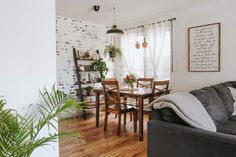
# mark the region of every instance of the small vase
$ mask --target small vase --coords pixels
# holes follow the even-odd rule
[[[131,90],[135,89],[134,88],[134,83],[131,83],[129,84],[128,85]]]

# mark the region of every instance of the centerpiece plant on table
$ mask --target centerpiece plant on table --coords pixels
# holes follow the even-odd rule
[[[126,75],[126,77],[124,78],[124,82],[128,84],[128,85],[133,91],[134,85],[135,81],[136,83],[136,78],[134,74],[130,74]]]
[[[5,102],[2,100],[0,100],[0,157],[30,157],[36,148],[48,145],[52,142],[56,142],[59,136],[69,136],[76,137],[80,142],[84,142],[84,138],[80,134],[78,131],[62,132],[58,130],[57,125],[60,114],[68,110],[68,109],[76,107],[80,110],[82,103],[78,102],[73,99],[67,94],[61,91],[57,90],[54,86],[50,92],[46,89],[40,92],[43,102],[37,105],[35,113],[27,113],[23,115],[19,114],[16,110],[6,108]],[[48,134],[42,136],[42,131],[45,127],[48,128]]]

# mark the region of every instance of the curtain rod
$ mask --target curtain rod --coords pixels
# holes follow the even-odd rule
[[[172,21],[171,22],[176,20],[175,16],[174,18],[172,18],[165,20],[152,23],[148,24],[149,25],[153,25],[157,23],[157,24],[168,21]],[[143,25],[139,25],[139,26],[128,28],[123,30],[126,30],[124,31],[138,28],[141,28],[145,26]]]

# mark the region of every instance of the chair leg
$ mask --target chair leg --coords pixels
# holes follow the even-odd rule
[[[104,126],[104,131],[106,131],[107,127],[108,115],[108,113],[106,111],[105,113]]]
[[[115,114],[115,118],[117,118],[117,114]]]
[[[87,120],[86,110],[84,109],[82,113],[84,121],[85,120]]]
[[[124,125],[126,125],[126,111],[124,111]]]
[[[132,123],[132,116],[133,116],[131,111],[130,114],[130,120]]]
[[[119,112],[118,117],[118,128],[117,135],[120,136],[121,122],[121,114]]]
[[[133,112],[133,117],[134,115],[133,122],[134,132],[138,131],[137,130],[137,110],[136,110],[134,111]]]

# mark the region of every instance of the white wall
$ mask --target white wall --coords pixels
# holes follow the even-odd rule
[[[0,17],[1,21],[0,28],[0,43],[1,47],[0,54],[0,95],[4,96],[8,103],[7,107],[13,108],[21,111],[27,108],[29,104],[38,102],[39,98],[39,90],[46,86],[47,87],[51,87],[56,81],[56,53],[55,24],[55,0],[0,0]],[[51,157],[58,156],[58,144],[54,145],[55,150],[48,148],[45,150],[39,150],[34,153],[33,157],[43,156],[46,157]]]
[[[174,64],[173,83],[173,87],[174,91],[180,91],[184,90],[188,91],[194,89],[200,88],[204,86],[210,85],[230,80],[236,80],[236,72],[234,66],[236,58],[236,22],[235,18],[236,12],[236,0],[216,0],[212,2],[179,11],[175,11],[152,16],[147,18],[141,22],[134,24],[135,25],[148,23],[174,17],[178,18],[174,23]],[[195,26],[212,23],[221,22],[221,72],[207,72],[203,73],[199,72],[188,72],[188,38],[187,33],[188,27]]]
[[[234,67],[236,56],[236,29],[236,22],[235,18],[236,10],[235,11],[236,4],[235,0],[221,0],[214,2],[210,3],[198,7],[192,8],[178,12],[172,15],[177,17],[177,20],[175,24],[174,36],[174,65],[173,86],[174,90],[189,90],[202,87],[207,85],[211,85],[217,83],[230,80],[236,80],[236,72]],[[204,73],[194,72],[188,72],[188,51],[187,28],[193,26],[205,24],[213,23],[216,22],[221,22],[221,72],[208,72]]]

